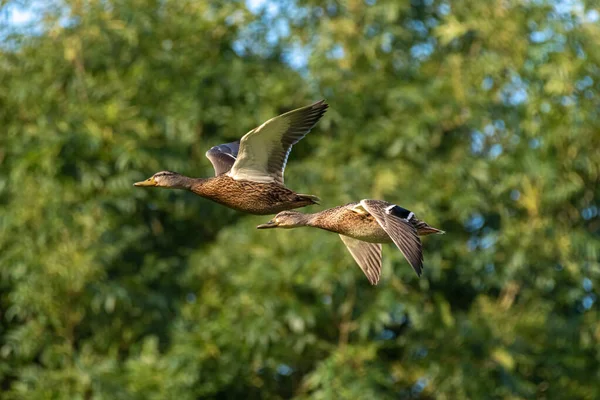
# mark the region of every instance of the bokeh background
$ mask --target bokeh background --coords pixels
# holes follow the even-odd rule
[[[600,8],[595,1],[565,0],[442,1],[438,0],[251,0],[247,1],[133,0],[61,0],[28,2],[0,0],[0,398],[5,399],[483,399],[600,399],[600,217]],[[323,203],[303,210],[312,212],[363,198],[380,198],[402,205],[448,234],[424,238],[425,272],[419,280],[395,247],[385,245],[381,284],[371,287],[336,234],[316,230],[257,231],[254,227],[270,218],[240,214],[186,192],[132,188],[132,183],[166,168],[192,176],[211,176],[214,170],[203,154],[211,146],[236,139],[266,119],[324,97],[332,107],[316,127],[291,153],[285,182],[298,192],[319,195]]]

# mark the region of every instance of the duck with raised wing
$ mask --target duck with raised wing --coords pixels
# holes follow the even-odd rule
[[[284,171],[292,146],[302,139],[315,125],[327,110],[328,105],[322,100],[311,105],[294,110],[271,119],[244,135],[241,140],[212,147],[206,154],[215,169],[215,177],[207,178],[190,178],[175,172],[166,171],[158,172],[146,180],[134,184],[134,186],[189,190],[198,195],[239,211],[261,215],[265,215],[318,203],[318,196],[299,194],[284,186]]]
[[[364,199],[360,201],[332,208],[313,214],[306,214],[294,211],[284,211],[279,213],[268,223],[257,226],[258,229],[279,228],[294,228],[304,226],[313,227],[337,233],[345,244],[355,260],[367,277],[371,284],[375,285],[379,281],[381,270],[381,243],[394,243],[398,248],[415,271],[419,277],[422,271],[423,265],[422,245],[419,236],[445,233],[416,218],[413,212],[391,203],[380,200]]]

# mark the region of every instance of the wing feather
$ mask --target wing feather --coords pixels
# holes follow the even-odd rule
[[[371,243],[362,241],[346,236],[340,234],[339,236],[346,246],[354,259],[360,267],[372,285],[376,285],[379,281],[381,270],[381,244],[377,243]]]
[[[406,220],[385,211],[392,204],[379,200],[361,200],[360,203],[377,221],[396,245],[419,277],[421,275],[423,266],[422,244],[414,227]]]
[[[240,145],[240,140],[233,142],[214,146],[206,152],[206,156],[211,162],[215,171],[215,177],[229,171],[235,163],[238,153]]]
[[[247,180],[259,182],[275,182],[283,184],[284,180],[283,176],[288,157],[293,145],[299,141],[311,130],[326,111],[329,106],[322,100],[311,105],[294,110],[271,119],[246,134],[242,137],[238,156],[228,175],[237,180]]]

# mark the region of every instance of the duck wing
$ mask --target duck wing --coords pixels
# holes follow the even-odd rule
[[[240,140],[234,142],[217,145],[208,150],[205,155],[211,162],[215,171],[215,177],[229,171],[235,163],[238,153],[240,145]]]
[[[381,269],[381,244],[377,243],[371,243],[362,241],[346,236],[340,234],[339,236],[344,243],[354,259],[360,267],[372,285],[376,285],[379,281]]]
[[[246,180],[265,183],[270,182],[275,182],[283,185],[283,174],[292,146],[302,139],[314,126],[326,111],[329,106],[322,100],[311,105],[294,110],[271,119],[246,134],[242,137],[237,158],[228,174],[235,180]]]
[[[416,230],[409,221],[412,216],[410,211],[405,218],[400,217],[397,206],[384,201],[376,200],[361,200],[360,205],[370,214],[374,217],[396,245],[419,277],[421,275],[423,266],[422,245]]]

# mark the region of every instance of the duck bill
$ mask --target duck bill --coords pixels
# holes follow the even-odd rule
[[[272,220],[264,224],[262,224],[257,226],[257,229],[266,229],[275,228],[279,225]]]
[[[154,178],[152,177],[146,180],[134,183],[134,186],[139,187],[152,187],[157,185],[157,184]]]

